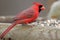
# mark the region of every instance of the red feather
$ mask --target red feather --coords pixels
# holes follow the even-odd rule
[[[31,22],[35,21],[39,14],[39,9],[42,9],[38,7],[42,4],[40,4],[35,2],[34,5],[27,9],[18,14],[14,19],[15,19],[15,22],[11,23],[13,24],[9,26],[0,36],[0,38],[2,38],[13,28],[16,24],[20,24],[24,23],[27,24]]]

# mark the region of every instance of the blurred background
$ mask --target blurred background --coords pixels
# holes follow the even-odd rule
[[[34,5],[31,3],[35,2],[39,2],[43,4],[44,4],[44,5],[46,8],[46,10],[42,11],[40,15],[40,16],[45,17],[46,17],[49,11],[50,7],[53,2],[58,1],[56,0],[0,0],[0,16],[14,16],[18,13],[31,6],[32,5]],[[0,20],[1,20],[1,19],[0,18]],[[7,20],[8,20],[8,19],[7,18]]]
[[[48,12],[47,10],[49,10],[50,5],[55,1],[57,0],[0,0],[0,16],[11,16],[15,15],[19,12],[20,12],[25,9],[31,6],[32,5],[34,5],[31,3],[35,2],[39,2],[45,5],[46,9],[42,14],[41,12],[42,15],[40,16],[47,16],[45,14],[49,13]]]

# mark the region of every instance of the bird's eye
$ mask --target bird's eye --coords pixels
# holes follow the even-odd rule
[[[40,12],[43,5],[39,5],[39,12]]]

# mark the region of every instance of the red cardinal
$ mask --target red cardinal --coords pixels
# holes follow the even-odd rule
[[[32,22],[35,21],[38,16],[40,11],[45,9],[43,5],[39,3],[35,2],[34,1],[34,5],[27,9],[18,14],[15,18],[15,20],[12,24],[12,25],[9,26],[0,36],[1,40],[13,27],[17,24],[27,24]]]

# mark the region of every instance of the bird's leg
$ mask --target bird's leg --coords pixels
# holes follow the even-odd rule
[[[23,24],[22,25],[22,26],[31,27],[33,27],[33,25],[31,25],[27,22]]]
[[[29,25],[28,21],[26,24],[32,28],[33,28],[33,25]]]
[[[28,24],[22,24],[22,26],[26,26]]]
[[[23,23],[22,26],[27,26],[28,23],[26,22],[27,23]]]

